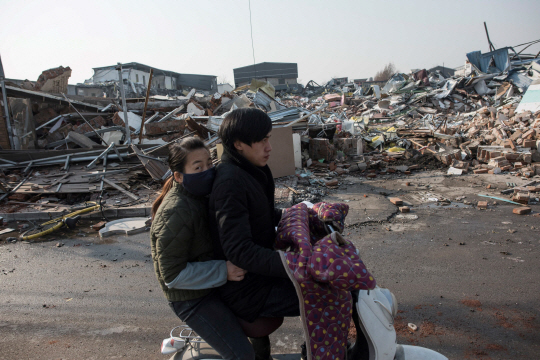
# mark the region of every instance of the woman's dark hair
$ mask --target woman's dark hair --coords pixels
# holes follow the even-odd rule
[[[272,123],[270,118],[264,111],[253,108],[241,108],[233,111],[226,116],[219,128],[218,135],[221,139],[224,146],[231,150],[234,149],[234,143],[237,139],[250,146],[252,143],[262,141],[272,129]]]
[[[188,156],[192,151],[200,149],[208,149],[200,138],[193,137],[188,137],[169,146],[169,150],[168,163],[171,170],[172,174],[164,184],[161,193],[152,205],[152,209],[151,214],[153,218],[167,193],[169,192],[173,185],[174,177],[174,172],[184,172],[187,159]]]

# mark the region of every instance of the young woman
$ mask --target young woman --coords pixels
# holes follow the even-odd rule
[[[151,249],[156,275],[170,306],[180,319],[188,325],[226,359],[255,359],[254,351],[232,311],[222,303],[214,289],[230,281],[242,281],[246,272],[227,261],[214,259],[208,223],[208,201],[207,196],[211,191],[215,174],[209,151],[200,139],[191,137],[169,147],[169,166],[173,174],[164,185],[162,193],[152,206]]]

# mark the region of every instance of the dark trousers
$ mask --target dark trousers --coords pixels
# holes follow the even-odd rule
[[[253,347],[244,333],[236,317],[229,308],[224,305],[215,292],[204,297],[192,300],[173,302],[168,303],[180,319],[196,332],[200,336],[225,359],[230,359],[251,360],[255,359],[255,355]]]
[[[297,294],[294,286],[290,279],[281,278],[276,280],[258,317],[293,317],[300,316],[299,302]],[[249,338],[255,350],[256,360],[266,360],[270,359],[271,347],[269,336],[266,336],[258,338]]]
[[[294,286],[290,279],[286,278],[280,278],[275,281],[274,286],[273,286],[261,311],[259,317],[293,317],[300,316],[299,300]]]

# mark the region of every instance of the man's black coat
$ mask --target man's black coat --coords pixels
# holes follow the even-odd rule
[[[225,152],[218,167],[209,206],[210,213],[209,220],[216,258],[227,260],[248,272],[243,280],[238,282],[230,281],[220,288],[221,297],[237,316],[251,322],[257,318],[276,277],[288,277],[278,252],[273,250],[276,232],[275,227],[281,218],[281,210],[274,207],[274,182],[269,166],[257,167],[233,150]]]

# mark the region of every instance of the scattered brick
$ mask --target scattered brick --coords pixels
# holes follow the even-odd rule
[[[532,209],[529,207],[521,207],[519,208],[514,208],[513,211],[514,214],[523,215],[529,214],[530,213]]]
[[[487,209],[488,203],[487,201],[478,201],[477,206],[477,208],[482,209]]]
[[[29,194],[17,193],[16,193],[9,196],[8,197],[9,200],[21,201],[22,202],[26,201],[30,196]]]
[[[92,229],[96,231],[98,231],[104,227],[107,222],[105,221],[101,221],[96,224],[92,225]]]
[[[535,148],[536,146],[536,141],[534,140],[524,140],[522,146],[526,148]]]
[[[334,163],[336,162],[331,161],[333,162],[330,162],[329,166],[329,170],[332,171],[336,170],[337,168],[336,164]]]
[[[518,202],[525,205],[529,203],[529,198],[530,200],[529,194],[521,193],[517,192],[519,193],[515,193],[513,197],[513,201]]]
[[[332,186],[338,186],[339,182],[337,179],[333,179],[335,180],[332,180],[325,182],[325,185],[329,187]]]

